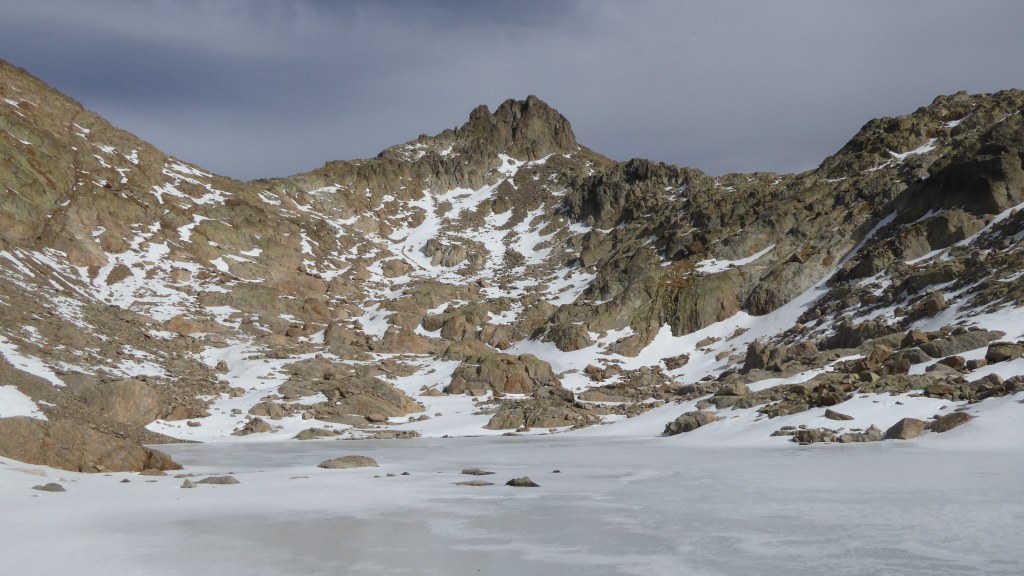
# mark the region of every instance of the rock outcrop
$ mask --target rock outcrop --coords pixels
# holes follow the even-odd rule
[[[179,465],[164,453],[143,446],[135,442],[108,434],[68,421],[43,421],[26,417],[0,418],[0,454],[28,463],[86,472],[117,471],[140,471],[148,469],[169,470],[181,469]]]

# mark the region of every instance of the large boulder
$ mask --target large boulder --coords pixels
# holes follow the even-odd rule
[[[905,440],[915,438],[925,431],[927,423],[921,420],[913,418],[903,418],[887,430],[884,435],[885,439],[896,439]]]
[[[1002,342],[997,342],[989,345],[985,358],[990,363],[996,363],[1021,358],[1024,354],[1024,345],[1018,343]]]
[[[1004,333],[984,330],[971,330],[957,334],[946,337],[933,339],[919,344],[920,349],[933,358],[940,358],[983,347],[1000,337]]]
[[[717,417],[714,412],[702,411],[691,411],[683,414],[674,420],[666,424],[663,434],[669,436],[691,431],[716,421]]]
[[[373,459],[369,457],[358,455],[348,455],[323,461],[318,466],[319,468],[330,469],[347,469],[365,467],[379,467],[378,463]]]
[[[493,416],[484,427],[493,430],[503,430],[507,429],[512,430],[525,426],[526,414],[524,409],[517,407],[513,407],[500,410]]]
[[[491,390],[498,394],[531,394],[545,386],[561,386],[549,363],[529,354],[514,356],[498,353],[491,354],[476,355],[466,358],[453,374],[451,382],[444,390],[449,393],[460,394],[467,392]]]
[[[934,420],[927,425],[927,430],[938,433],[946,432],[973,420],[974,416],[964,412],[953,412],[942,416]]]
[[[527,399],[506,400],[484,428],[493,430],[527,428],[582,427],[600,422],[600,418],[589,406],[577,403],[573,392],[559,386],[548,386],[539,389]]]
[[[43,421],[26,417],[0,418],[0,455],[29,463],[82,472],[113,471],[140,471],[148,469],[171,470],[182,468],[166,454],[146,447],[139,443],[110,434],[104,434],[85,425],[65,420]]]
[[[550,327],[544,339],[555,344],[558,349],[564,351],[573,351],[588,347],[594,344],[589,332],[584,326],[572,323],[564,323],[562,324],[556,324]]]

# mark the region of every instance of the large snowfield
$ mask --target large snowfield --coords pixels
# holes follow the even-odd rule
[[[630,421],[568,434],[519,437],[433,438],[393,441],[327,441],[189,444],[163,447],[194,476],[232,473],[241,483],[181,489],[182,479],[131,474],[79,474],[4,461],[0,468],[0,564],[3,574],[61,575],[78,572],[145,575],[512,574],[864,575],[869,574],[1024,574],[1024,548],[1019,547],[1024,518],[1024,502],[1017,493],[1024,480],[1024,433],[1013,423],[1021,395],[988,401],[985,418],[943,435],[926,435],[912,441],[801,447],[783,442],[711,446],[690,435],[662,438],[638,433],[661,416],[648,413]],[[315,467],[321,460],[348,454],[370,455],[381,467],[330,471]],[[526,475],[541,485],[537,488],[512,488],[503,482]],[[68,491],[48,494],[30,488],[51,481],[60,481]],[[487,477],[461,475],[464,467],[479,467],[496,473]],[[492,486],[460,486],[453,483],[477,478],[496,483]]]

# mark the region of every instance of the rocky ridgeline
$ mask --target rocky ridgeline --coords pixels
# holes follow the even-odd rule
[[[1024,201],[1024,91],[942,97],[908,116],[871,121],[839,152],[808,173],[720,175],[643,160],[615,163],[579,145],[566,118],[535,97],[474,109],[464,126],[387,149],[373,159],[328,163],[318,170],[286,178],[240,182],[208,173],[117,129],[21,70],[0,62],[0,347],[0,385],[12,385],[35,402],[46,419],[0,415],[0,453],[24,461],[84,470],[174,467],[157,452],[141,446],[172,440],[156,432],[228,422],[233,435],[272,434],[295,420],[309,423],[299,438],[319,438],[357,431],[365,437],[415,437],[394,422],[423,422],[433,398],[463,396],[489,430],[571,429],[638,414],[669,401],[693,405],[665,428],[670,435],[712,425],[731,411],[751,409],[767,420],[840,404],[857,395],[914,393],[964,404],[1020,390],[1016,378],[972,378],[980,360],[957,355],[989,347],[992,362],[1011,360],[1021,344],[970,324],[969,316],[1022,306],[1022,213],[1008,210]],[[777,314],[812,288],[821,292],[771,333],[752,335],[742,326],[641,362],[635,358],[667,329],[675,338],[739,318]],[[545,359],[518,350],[527,341],[561,352],[593,351],[589,365],[558,372]],[[755,383],[822,369],[799,382],[750,391]],[[416,389],[399,383],[436,373],[452,365],[450,375]],[[876,436],[860,430],[821,432],[817,441]],[[792,436],[803,442],[813,433],[794,427]]]

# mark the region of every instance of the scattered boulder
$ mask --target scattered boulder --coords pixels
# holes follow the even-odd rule
[[[224,475],[222,476],[210,476],[197,481],[196,484],[226,485],[231,485],[241,483],[237,479],[230,475]]]
[[[827,350],[842,348],[857,348],[867,341],[892,334],[896,330],[891,326],[880,320],[871,320],[856,324],[843,322],[838,325],[834,334],[825,340],[820,348]]]
[[[861,431],[856,430],[844,433],[828,428],[807,428],[795,429],[791,427],[785,427],[773,433],[772,436],[791,436],[791,441],[804,445],[819,443],[855,443],[881,441],[883,437],[881,430],[872,424],[867,430]]]
[[[485,428],[494,430],[513,429],[517,429],[525,424],[526,414],[524,408],[513,407],[501,410],[492,417],[485,426]]]
[[[905,440],[915,438],[925,431],[927,423],[921,420],[913,418],[904,418],[885,431],[884,439],[894,439]]]
[[[570,323],[552,325],[543,339],[554,343],[559,350],[568,352],[582,349],[595,344],[589,333],[585,326]]]
[[[740,382],[732,382],[724,385],[715,392],[714,396],[742,396],[747,394],[751,391],[747,385]]]
[[[506,482],[506,486],[519,487],[539,487],[539,485],[526,476],[518,478],[514,478]]]
[[[927,334],[920,330],[914,329],[908,331],[902,340],[900,346],[902,348],[909,348],[918,346],[928,341],[929,339]]]
[[[863,360],[864,365],[866,370],[875,371],[893,355],[893,350],[887,346],[879,344],[873,347],[870,353]]]
[[[378,463],[373,459],[365,456],[357,455],[349,455],[323,461],[318,466],[319,468],[330,469],[345,469],[365,467],[379,467]]]
[[[461,474],[468,475],[474,475],[478,476],[483,475],[491,475],[495,472],[485,470],[478,468],[474,467],[472,468],[465,468],[461,470]]]
[[[925,372],[931,376],[942,377],[957,377],[961,374],[959,371],[945,363],[939,361],[925,368]]]
[[[65,488],[60,484],[51,482],[43,485],[36,485],[31,488],[34,490],[49,492],[66,492]]]
[[[717,417],[715,413],[707,411],[693,411],[682,414],[673,421],[666,424],[663,434],[669,436],[691,431],[715,421]]]
[[[975,417],[965,412],[953,412],[942,416],[927,424],[927,429],[932,432],[941,433],[946,432],[962,425],[972,420]]]
[[[680,368],[686,365],[690,358],[690,354],[684,353],[663,360],[666,369],[670,371]]]
[[[804,445],[826,442],[836,442],[836,431],[826,428],[807,428],[798,430],[792,435],[792,441]]]
[[[966,359],[962,356],[956,355],[951,355],[953,356],[948,356],[939,360],[939,364],[947,366],[954,369],[958,369],[965,368],[967,363]]]
[[[927,396],[935,398],[959,399],[958,393],[959,391],[958,387],[945,382],[935,382],[927,385],[923,390],[924,394]],[[937,364],[934,366],[941,366],[943,365]],[[947,369],[949,367],[943,367]]]
[[[339,434],[337,431],[325,428],[319,428],[313,427],[301,431],[293,438],[297,440],[309,440],[333,437]]]
[[[185,479],[179,488],[188,489],[196,488],[196,485],[189,479]]]
[[[266,400],[255,405],[249,409],[248,414],[259,417],[266,417],[275,420],[283,419],[287,414],[283,407],[279,404],[270,400]]]
[[[967,370],[973,371],[988,365],[988,361],[982,357],[981,359],[967,360],[965,366]]]
[[[853,420],[854,417],[830,409],[826,409],[824,416],[826,418],[832,420],[842,421]]]
[[[986,353],[985,359],[989,364],[1013,360],[1024,356],[1024,345],[1018,343],[1004,342],[996,342],[990,344]]]
[[[934,316],[946,308],[947,304],[943,293],[939,292],[930,292],[924,300],[924,311],[929,316]]]
[[[983,330],[970,330],[941,337],[931,337],[929,341],[919,344],[920,349],[932,358],[941,358],[983,347],[1004,335],[1000,332]]]
[[[274,431],[272,425],[259,417],[250,417],[240,428],[232,432],[233,435],[241,436],[260,433],[266,433]]]
[[[865,442],[883,441],[883,435],[881,430],[875,425],[871,425],[868,429],[863,432],[851,433],[846,433],[839,435],[836,441],[842,443]]]

